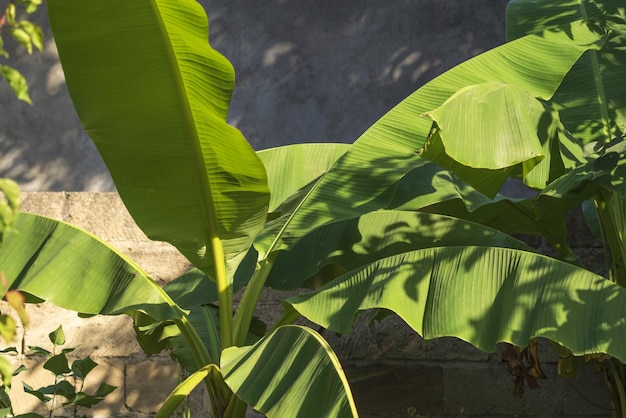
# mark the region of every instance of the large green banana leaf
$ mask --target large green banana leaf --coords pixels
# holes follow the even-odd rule
[[[108,314],[112,315],[139,311],[157,319],[180,319],[184,313],[163,290],[136,264],[102,241],[88,233],[63,222],[36,215],[19,213],[14,224],[15,231],[8,234],[0,251],[0,265],[11,289],[19,290],[67,309],[89,314]]]
[[[350,145],[342,143],[304,143],[284,146],[258,151],[257,154],[266,168],[271,196],[268,213],[276,212],[290,197],[326,172],[336,161],[342,155],[347,151]]]
[[[315,278],[314,283],[310,281],[307,285],[315,287],[337,276],[339,272],[346,272],[389,256],[418,249],[447,246],[474,245],[515,248],[533,251],[526,244],[504,233],[470,222],[441,215],[399,211],[376,211],[359,217],[331,224],[321,227],[304,237],[289,251],[281,252],[275,262],[267,281],[268,286],[284,290],[292,290],[303,286],[305,279]]]
[[[413,170],[400,180],[396,187],[394,197],[386,209],[399,210],[414,210],[451,216],[467,220],[493,228],[508,234],[542,235],[554,243],[567,243],[566,213],[586,199],[579,196],[563,199],[540,194],[533,198],[513,198],[497,194],[492,200],[486,197],[457,178],[454,174],[433,164],[428,164]]]
[[[542,0],[512,0],[507,7],[507,37],[512,40],[530,33],[540,32],[564,24],[574,24],[579,21],[587,21],[590,26],[595,25],[608,32],[608,40],[601,50],[587,52],[567,76],[551,101],[559,111],[564,125],[583,142],[606,141],[623,133],[626,122],[626,85],[623,81],[626,77],[626,7],[622,0],[566,0],[562,1]]]
[[[602,42],[603,36],[587,29],[583,24],[577,24],[572,32],[575,36],[568,33],[551,31],[537,35],[530,35],[506,44],[480,55],[450,70],[427,84],[408,97],[367,130],[333,166],[311,186],[309,190],[293,208],[291,212],[272,222],[259,237],[255,244],[262,256],[276,250],[291,248],[306,233],[325,223],[354,217],[386,206],[394,195],[390,188],[409,171],[424,163],[417,151],[424,146],[432,126],[432,120],[421,115],[438,107],[457,91],[466,86],[488,82],[505,82],[517,85],[535,97],[545,99],[550,98],[570,68],[588,48],[595,48]]]
[[[347,273],[314,292],[287,299],[300,313],[317,324],[337,332],[348,332],[357,312],[364,309],[385,308],[394,311],[416,331],[427,339],[443,336],[456,336],[485,351],[494,351],[496,342],[506,341],[524,347],[532,337],[546,337],[567,347],[575,354],[606,353],[626,361],[626,323],[623,318],[626,304],[626,290],[604,278],[566,263],[533,253],[512,249],[468,246],[424,249],[395,255]]]
[[[221,364],[222,373],[226,382],[236,395],[269,418],[278,417],[318,418],[323,417],[354,417],[358,416],[348,383],[337,357],[325,340],[311,329],[298,326],[282,326],[253,346],[228,348],[223,352]]]
[[[540,189],[570,168],[583,161],[582,147],[569,139],[560,122],[558,113],[536,99],[526,91],[513,84],[492,82],[466,87],[458,91],[439,107],[427,113],[437,125],[422,152],[422,156],[429,159],[450,170],[476,189],[490,196],[495,196],[508,177],[516,171],[525,184],[536,189]]]
[[[50,21],[72,99],[85,129],[94,141],[112,176],[120,195],[137,223],[151,239],[169,241],[198,268],[210,272],[215,262],[232,261],[231,274],[239,260],[246,254],[255,236],[263,228],[269,196],[264,166],[240,132],[225,122],[234,81],[234,72],[230,63],[207,43],[208,23],[203,8],[195,0],[53,0],[48,3]]]

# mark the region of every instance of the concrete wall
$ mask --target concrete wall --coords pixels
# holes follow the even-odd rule
[[[526,392],[522,399],[512,399],[513,379],[500,359],[499,353],[484,353],[461,341],[453,338],[424,341],[396,317],[388,317],[382,321],[369,324],[361,318],[352,332],[341,337],[329,332],[325,335],[337,353],[351,383],[358,408],[363,417],[396,418],[414,416],[437,418],[468,417],[564,417],[593,418],[608,417],[610,405],[602,375],[585,366],[579,378],[567,380],[556,376],[556,357],[548,350],[542,349],[541,357],[548,380],[540,381],[541,389]],[[125,317],[96,317],[86,320],[77,318],[76,314],[44,305],[29,307],[33,325],[26,331],[26,345],[50,346],[46,335],[61,323],[66,331],[68,344],[81,346],[72,355],[82,357],[89,355],[101,364],[90,378],[90,387],[97,386],[102,381],[118,386],[117,390],[90,413],[98,417],[146,418],[152,416],[176,383],[180,371],[167,355],[145,356],[136,343],[129,319]],[[167,244],[149,241],[137,227],[115,193],[34,193],[23,195],[23,211],[46,215],[72,223],[101,237],[132,258],[158,281],[165,282],[190,268],[188,262]],[[18,376],[32,386],[50,384],[50,374],[41,369],[41,359],[20,357],[13,360],[31,366],[35,370]],[[280,315],[280,294],[266,291],[259,305],[258,316],[270,323]],[[189,401],[193,417],[208,417],[208,401],[205,393],[199,389]],[[15,391],[15,405],[27,410],[36,404],[33,398]]]

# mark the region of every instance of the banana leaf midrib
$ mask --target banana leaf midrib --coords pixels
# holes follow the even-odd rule
[[[224,264],[224,256],[222,246],[214,245],[213,239],[219,239],[219,230],[217,221],[214,215],[216,212],[212,197],[211,185],[206,172],[206,166],[203,155],[201,145],[201,139],[198,131],[195,127],[197,126],[191,106],[184,79],[180,70],[177,57],[172,44],[165,24],[155,0],[151,0],[150,4],[152,8],[160,30],[159,31],[162,35],[162,39],[166,47],[165,49],[172,63],[172,70],[174,74],[174,82],[177,86],[176,90],[180,96],[179,105],[185,109],[183,113],[188,122],[187,127],[194,127],[189,130],[191,134],[191,138],[196,139],[190,142],[194,152],[195,159],[194,163],[198,166],[198,179],[201,185],[200,192],[201,193],[207,231],[205,231],[208,235],[211,247],[216,262],[215,266],[217,270],[219,264]],[[209,274],[214,272],[204,272]]]

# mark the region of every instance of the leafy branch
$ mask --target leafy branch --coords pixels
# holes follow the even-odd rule
[[[32,54],[34,46],[40,53],[43,49],[43,32],[40,26],[26,19],[18,19],[18,5],[23,6],[25,12],[28,16],[36,11],[42,0],[10,0],[0,18],[0,57],[9,58],[9,53],[4,47],[4,34],[7,33],[24,47],[29,54]],[[32,104],[28,91],[28,87],[24,76],[17,70],[11,66],[0,63],[0,74],[7,82],[15,94],[17,98],[30,104]]]

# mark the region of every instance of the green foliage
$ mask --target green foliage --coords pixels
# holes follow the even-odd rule
[[[52,384],[36,388],[31,387],[28,383],[22,381],[24,392],[37,398],[49,410],[48,417],[57,416],[52,414],[58,411],[71,411],[74,418],[78,417],[78,411],[82,408],[90,408],[104,400],[106,396],[113,392],[117,388],[102,382],[93,394],[84,392],[85,380],[89,374],[98,364],[89,357],[75,360],[70,364],[66,355],[76,348],[62,348],[59,353],[59,348],[65,344],[65,338],[62,327],[60,326],[49,334],[49,339],[52,344],[52,352],[40,347],[30,346],[28,356],[42,356],[47,358],[42,367],[49,371],[54,378]],[[12,403],[8,395],[11,388],[9,384],[5,384],[0,395],[0,417],[26,418],[25,417],[37,418],[43,416],[32,412],[18,415],[14,415]],[[12,373],[17,374],[27,369],[21,366]],[[18,352],[14,348],[12,352]]]
[[[5,234],[13,230],[13,226],[20,207],[19,187],[14,181],[4,178],[0,180],[0,251]],[[9,285],[5,274],[0,264],[0,294],[7,303],[10,308],[16,313],[24,326],[28,326],[29,319],[26,313],[24,305],[24,298],[22,294],[14,290],[9,290]],[[0,335],[6,344],[10,344],[16,337],[16,331],[17,325],[13,317],[5,312],[0,315]],[[9,386],[13,374],[12,367],[5,357],[0,357],[0,377],[4,386]]]
[[[33,47],[39,51],[43,51],[43,33],[41,27],[28,20],[19,18],[20,10],[29,15],[36,11],[42,0],[10,0],[5,10],[0,16],[0,57],[9,58],[9,54],[4,48],[4,35],[7,34],[22,45],[30,55],[33,51]],[[7,82],[15,94],[17,98],[26,102],[32,104],[28,91],[27,82],[21,73],[14,68],[8,65],[0,64],[0,74]]]
[[[148,353],[169,349],[191,375],[169,397],[161,414],[170,413],[200,380],[205,382],[215,417],[243,417],[247,404],[274,417],[306,416],[302,405],[315,405],[333,417],[358,415],[345,376],[330,346],[313,330],[289,325],[301,314],[317,324],[347,333],[360,310],[390,308],[425,337],[458,336],[487,351],[500,341],[522,346],[543,335],[575,355],[612,356],[605,369],[619,394],[621,377],[612,372],[618,359],[626,360],[625,285],[625,217],[621,96],[615,95],[623,68],[624,8],[615,2],[565,2],[562,9],[540,0],[512,2],[508,12],[516,39],[453,68],[411,94],[349,146],[333,144],[298,145],[256,153],[226,119],[234,77],[232,66],[207,43],[208,24],[202,8],[192,0],[109,0],[49,0],[50,19],[70,92],[84,126],[98,147],[131,214],[150,238],[170,242],[197,267],[161,289],[128,259],[90,235],[60,222],[21,213],[15,221],[20,234],[10,233],[0,257],[10,287],[83,313],[132,314],[140,343]],[[565,212],[591,199],[597,214],[589,213],[607,246],[607,278],[586,270],[567,242]],[[284,289],[310,288],[314,291],[286,300],[284,316],[275,324],[261,324],[253,318],[259,296],[266,285]],[[541,255],[508,234],[524,233],[544,236],[560,255],[559,259]],[[512,199],[497,193],[508,177],[516,177],[537,191],[533,199]],[[52,354],[46,368],[55,373],[69,373],[65,353]],[[232,292],[246,288],[235,310]],[[536,349],[510,351],[517,356],[523,351],[535,358]],[[32,393],[45,400],[50,388]],[[72,373],[84,373],[91,365],[87,362]],[[59,390],[69,395],[72,389],[63,382]]]
[[[19,210],[20,204],[19,187],[13,180],[2,178],[0,181],[0,246],[6,232],[10,231]]]

